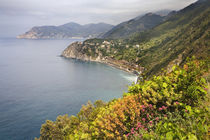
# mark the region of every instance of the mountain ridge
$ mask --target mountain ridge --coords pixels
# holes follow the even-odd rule
[[[65,24],[57,26],[46,26],[48,25],[42,26],[37,26],[33,27],[28,31],[25,33],[21,35],[17,36],[17,38],[32,39],[59,39],[78,38],[93,38],[97,37],[105,32],[109,30],[113,27],[113,25],[104,23],[93,23],[82,25],[79,24],[74,22],[70,22]]]
[[[153,28],[154,27],[164,21],[166,16],[162,16],[156,13],[148,12],[150,13],[143,14],[145,15],[138,16],[134,18],[127,21],[121,23],[117,25],[103,35],[101,38],[110,39],[128,38],[131,34]]]

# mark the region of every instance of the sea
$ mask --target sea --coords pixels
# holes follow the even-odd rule
[[[65,48],[74,41],[84,41],[82,40],[69,39],[67,40],[30,40],[10,38],[0,38],[0,140],[32,140],[36,137],[39,137],[41,125],[47,120],[55,121],[57,116],[66,114],[71,115],[76,115],[80,110],[81,106],[85,104],[89,101],[93,102],[97,100],[109,101],[115,98],[122,97],[123,93],[127,91],[128,86],[135,82],[137,78],[136,76],[118,69],[100,63],[92,62],[88,62],[60,57],[60,55]]]

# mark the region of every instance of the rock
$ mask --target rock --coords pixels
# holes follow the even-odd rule
[[[138,76],[141,72],[142,71],[138,71],[139,69],[140,68],[135,65],[133,65],[124,60],[116,60],[110,56],[103,56],[102,52],[100,52],[100,50],[96,47],[101,47],[101,45],[95,46],[89,46],[89,48],[87,43],[75,42],[70,45],[62,52],[61,56],[67,58],[78,59],[84,61],[92,61],[97,62],[104,63],[111,66],[125,71],[136,75]],[[94,50],[96,51],[91,50],[90,47],[94,47],[95,48]],[[90,57],[90,53],[94,54],[95,57],[91,56]],[[107,50],[105,51],[110,51],[107,47]]]
[[[98,61],[102,60],[100,58],[100,56],[96,58],[92,58],[92,57],[87,55],[85,52],[85,48],[80,42],[76,42],[74,43],[73,43],[70,45],[63,51],[61,56],[65,57],[66,58],[70,58],[77,59],[85,61]]]

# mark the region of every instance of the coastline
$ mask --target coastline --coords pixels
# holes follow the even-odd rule
[[[141,74],[135,70],[128,70],[130,69],[122,66],[120,66],[109,61],[103,61],[105,62],[101,62],[109,66],[119,69],[124,71],[135,75],[138,76]]]
[[[102,60],[98,61],[100,60],[96,60],[90,59],[92,60],[87,60],[75,58],[67,57],[63,55],[60,55],[60,57],[62,57],[66,59],[71,59],[80,60],[86,62],[84,61],[89,62],[87,61],[91,62],[95,62],[104,64],[115,68],[126,72],[134,75],[138,76],[142,73],[135,70],[129,70],[129,67],[127,67],[124,65],[125,66],[120,66],[115,63],[114,63],[110,61],[104,60]]]
[[[132,74],[136,75],[138,77],[141,75],[144,70],[144,67],[142,67],[136,64],[128,62],[129,61],[123,60],[117,60],[112,57],[107,56],[103,56],[102,54],[95,45],[98,45],[85,42],[75,42],[71,44],[62,52],[62,53],[60,56],[65,58],[81,60],[82,61],[86,61],[102,63],[107,65],[129,73]],[[93,53],[97,55],[94,56],[89,54],[89,53]],[[90,49],[91,47],[96,49],[94,51]],[[106,41],[105,43],[107,43]],[[103,48],[103,45],[102,46]]]

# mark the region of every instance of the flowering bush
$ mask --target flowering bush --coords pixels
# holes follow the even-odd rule
[[[206,105],[204,105],[207,99],[206,83],[205,79],[201,77],[205,71],[205,66],[208,66],[203,62],[192,60],[185,64],[183,69],[178,67],[174,67],[171,73],[160,76],[154,76],[152,79],[130,86],[127,93],[121,98],[111,101],[106,104],[101,101],[97,101],[94,105],[90,102],[82,108],[76,117],[74,116],[70,117],[64,116],[59,116],[55,122],[49,121],[42,125],[40,140],[49,139],[111,139],[109,140],[116,139],[161,139],[167,140],[178,139],[188,139],[192,140],[201,139],[208,139],[209,121],[209,111]]]
[[[207,69],[203,68],[207,65],[204,63],[193,60],[184,65],[184,70],[178,67],[174,67],[172,72],[164,76],[153,77],[153,80],[143,82],[135,85],[129,88],[129,92],[123,96],[128,96],[138,94],[141,98],[143,103],[153,105],[156,110],[152,113],[156,115],[156,119],[151,117],[150,124],[152,125],[146,124],[147,131],[141,129],[134,135],[128,135],[133,139],[190,139],[206,139],[206,134],[208,133],[209,125],[208,127],[209,117],[209,113],[208,109],[202,106],[207,93],[205,89],[205,79],[201,77],[203,73]],[[155,127],[150,127],[153,125]],[[128,134],[133,134],[132,132]]]

